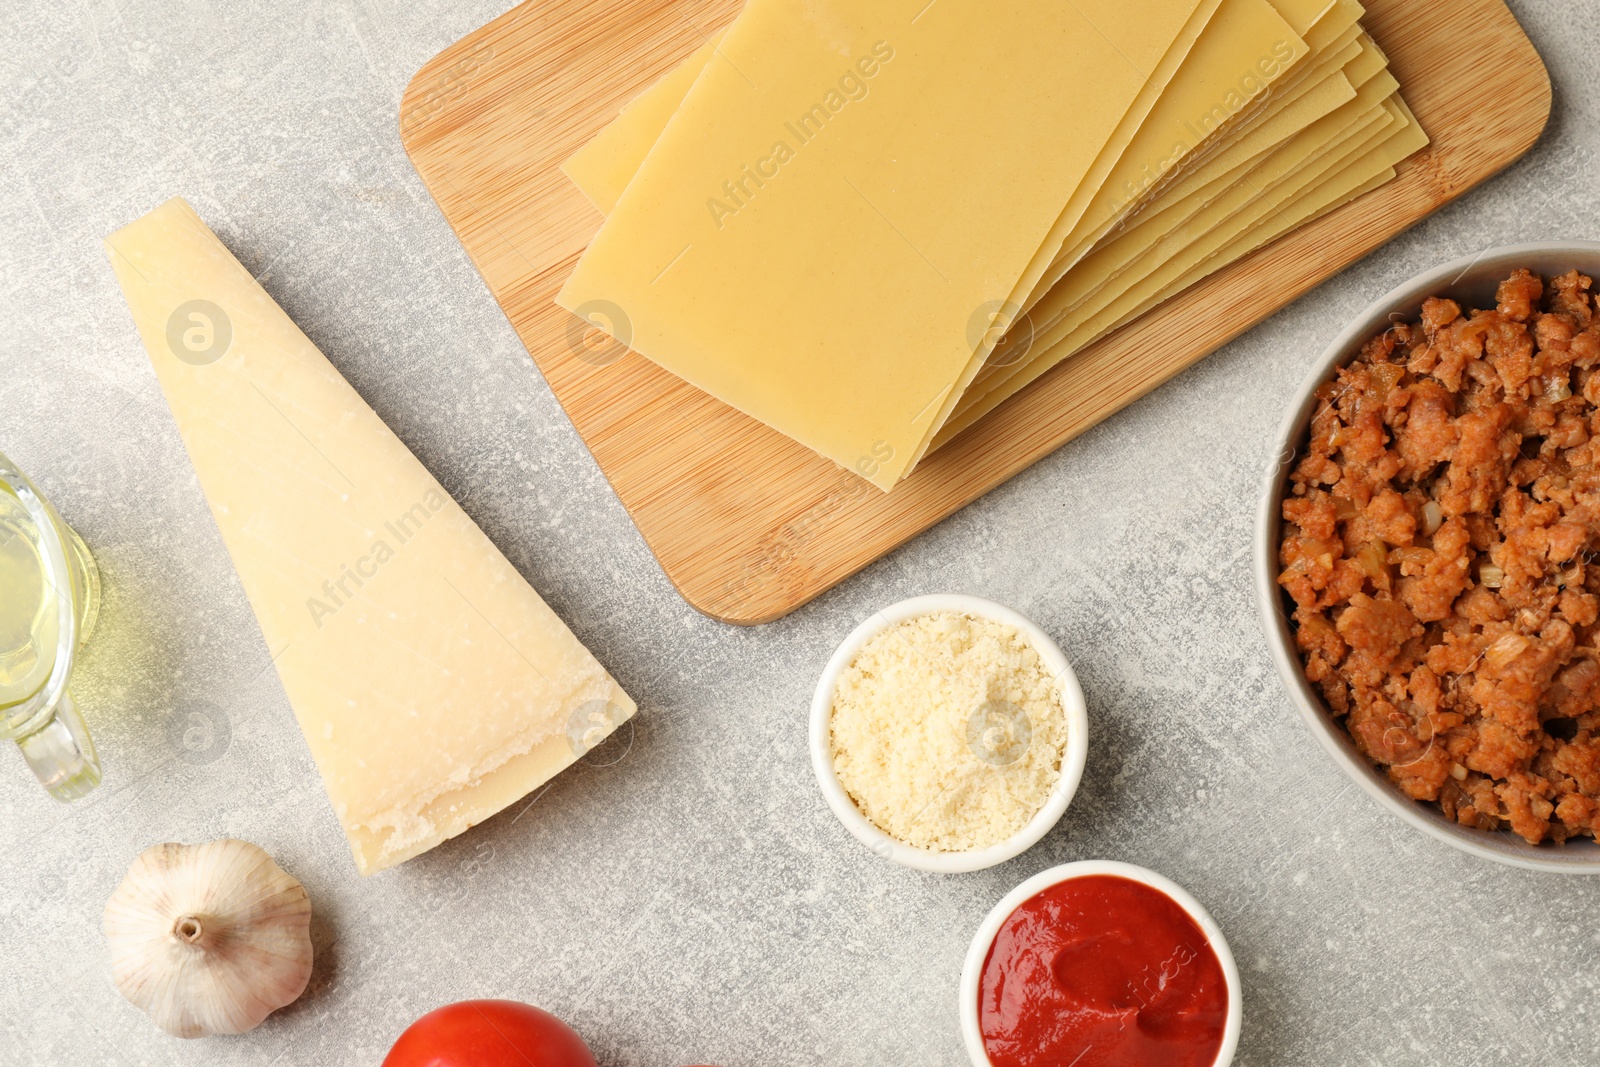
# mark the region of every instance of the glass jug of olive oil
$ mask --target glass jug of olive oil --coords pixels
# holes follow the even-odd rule
[[[77,650],[92,630],[97,616],[100,593],[98,571],[86,547],[15,465],[0,453],[0,740],[14,740],[45,789],[60,800],[80,799],[99,784],[102,772],[90,737],[68,686]]]

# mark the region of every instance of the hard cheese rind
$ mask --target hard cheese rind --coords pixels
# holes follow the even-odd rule
[[[362,874],[370,874],[423,852],[511,804],[565,768],[634,712],[634,703],[436,481],[182,200],[174,199],[108,238],[107,250],[191,460]]]

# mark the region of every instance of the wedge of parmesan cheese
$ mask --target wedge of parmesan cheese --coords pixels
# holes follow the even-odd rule
[[[500,811],[568,766],[635,712],[634,703],[472,521],[181,198],[172,200],[106,239],[107,250],[177,426],[361,873],[373,873],[415,856]]]

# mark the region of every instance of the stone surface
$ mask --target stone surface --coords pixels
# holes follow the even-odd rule
[[[605,1067],[963,1064],[954,1005],[958,973],[972,930],[999,896],[1031,873],[1070,859],[1104,856],[1149,865],[1191,888],[1227,930],[1247,986],[1241,1065],[1592,1063],[1600,987],[1594,882],[1488,866],[1409,830],[1356,791],[1301,727],[1267,660],[1248,580],[1249,534],[1269,438],[1306,367],[1352,314],[1389,287],[1442,260],[1508,241],[1599,236],[1600,71],[1591,6],[1579,0],[1514,0],[1558,87],[1551,129],[1528,158],[1122,413],[788,619],[751,631],[710,622],[676,597],[417,179],[396,140],[398,98],[410,75],[434,52],[505,9],[504,0],[85,1],[4,5],[0,28],[0,447],[35,477],[97,553],[106,584],[105,610],[75,683],[104,753],[106,785],[70,808],[43,795],[15,752],[0,752],[0,1055],[7,1065],[373,1065],[414,1016],[456,998],[511,996],[550,1008],[583,1032]],[[422,858],[371,880],[358,879],[98,242],[171,194],[184,194],[380,412],[642,704],[635,726],[527,802]],[[1027,613],[1056,636],[1076,663],[1090,702],[1091,755],[1080,795],[1059,828],[1023,857],[982,874],[938,878],[888,866],[848,838],[823,805],[805,754],[805,712],[814,680],[836,641],[876,606],[938,589],[987,595]],[[164,1036],[112,989],[100,926],[101,906],[136,853],[153,842],[224,836],[255,840],[306,883],[315,905],[316,972],[307,995],[247,1037],[182,1043]]]

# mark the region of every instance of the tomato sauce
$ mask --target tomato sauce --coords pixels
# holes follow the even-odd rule
[[[986,958],[979,987],[979,1024],[988,1057],[996,1067],[1210,1067],[1222,1044],[1229,992],[1219,959],[1203,931],[1178,903],[1159,890],[1120,876],[1092,875],[1062,881],[1027,900],[1004,920]]]

